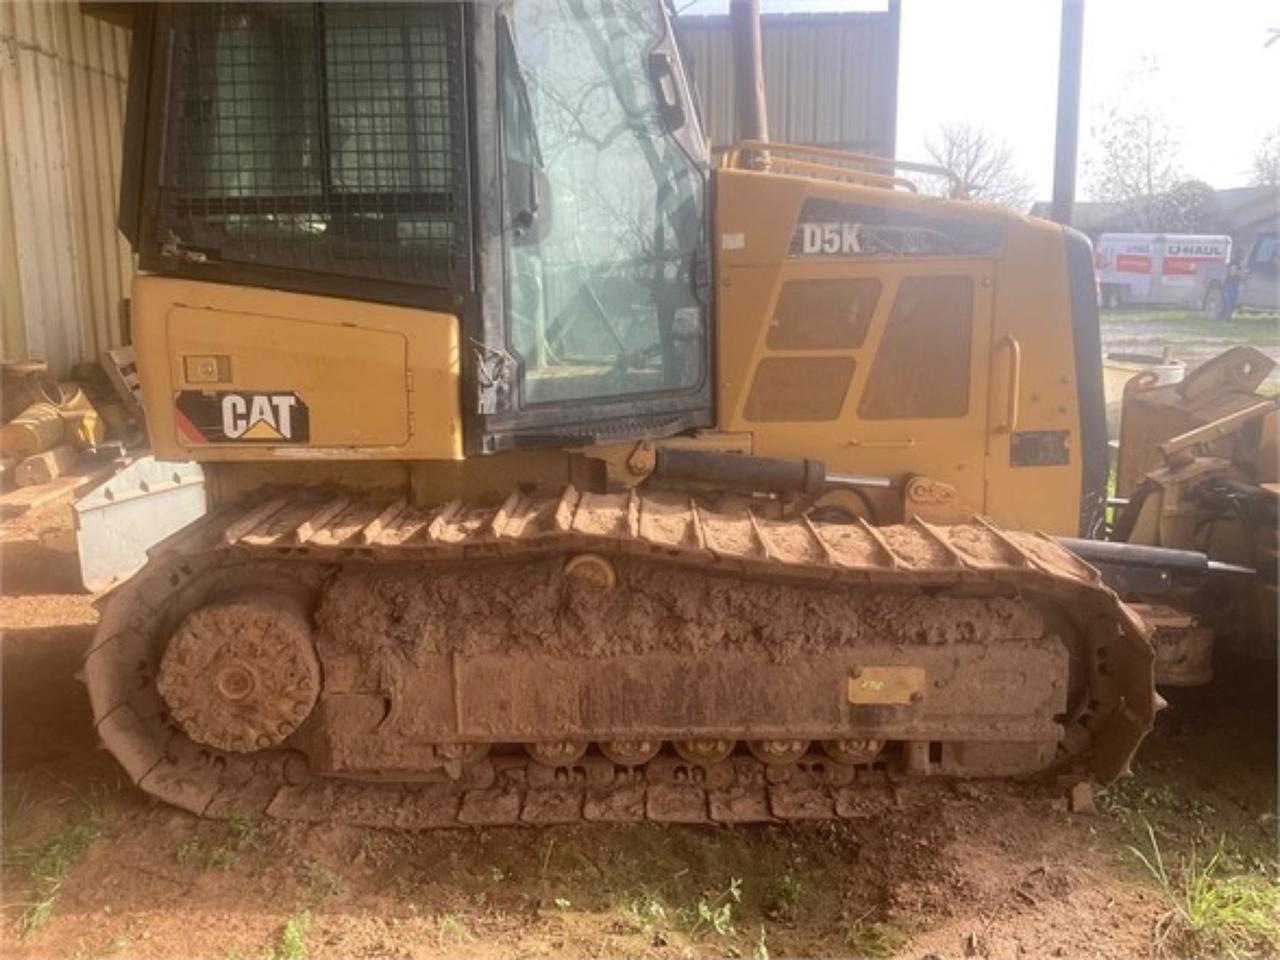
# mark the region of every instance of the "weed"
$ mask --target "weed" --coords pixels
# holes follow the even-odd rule
[[[741,879],[731,878],[728,888],[709,897],[702,897],[690,908],[681,908],[677,913],[677,920],[691,938],[710,932],[718,936],[726,936],[734,933],[732,919],[733,905],[741,901]]]
[[[759,929],[758,935],[752,947],[752,960],[770,960],[770,954],[766,939],[766,932],[765,928],[762,924]]]
[[[797,919],[806,891],[804,883],[787,872],[776,880],[772,886],[765,910],[766,915],[772,919],[781,921],[792,922]]]
[[[237,849],[244,846],[255,848],[260,847],[260,825],[255,821],[242,814],[231,812],[224,821],[226,841],[229,845]]]
[[[859,919],[846,931],[844,942],[855,957],[878,958],[890,957],[902,951],[909,941],[908,935],[892,924],[885,922],[865,922],[865,919]]]
[[[561,897],[557,897],[552,901],[556,907],[561,910],[568,910],[572,905],[571,901],[566,898]]]
[[[181,843],[175,850],[175,861],[180,865],[229,871],[239,863],[242,852],[261,849],[260,827],[257,823],[242,815],[233,813],[218,825],[218,836],[211,838],[196,834]]]
[[[665,903],[657,895],[647,891],[643,891],[637,894],[626,897],[618,904],[618,912],[629,925],[652,940],[655,933],[662,933],[669,924],[668,913]]]
[[[658,894],[647,890],[626,897],[618,904],[617,911],[631,927],[652,940],[666,942],[668,932],[677,931],[692,939],[711,934],[721,937],[733,935],[733,906],[741,901],[742,880],[732,877],[726,888],[713,894],[701,896],[693,903],[672,909]]]
[[[65,879],[93,841],[101,835],[104,825],[104,812],[100,803],[101,797],[95,794],[83,802],[83,809],[39,844],[13,851],[10,860],[25,869],[34,887],[34,898],[22,915],[20,926],[24,936],[32,934],[46,924],[55,910]]]
[[[1179,812],[1184,805],[1182,798],[1167,784],[1152,783],[1139,777],[1130,777],[1119,780],[1100,794],[1097,799],[1099,808],[1110,815],[1125,819],[1134,815],[1174,813]]]
[[[191,865],[201,858],[201,845],[199,839],[193,836],[179,844],[175,849],[174,854],[175,862],[181,866]]]
[[[1129,849],[1155,879],[1169,908],[1156,922],[1154,937],[1157,950],[1175,941],[1188,954],[1216,955],[1232,957],[1273,956],[1280,948],[1280,886],[1263,876],[1226,872],[1223,859],[1223,839],[1219,841],[1211,856],[1203,860],[1194,846],[1174,871],[1170,871],[1150,823],[1144,820],[1148,851],[1131,845]]]
[[[453,914],[442,914],[437,918],[438,934],[438,940],[449,939],[455,942],[467,942],[475,939],[475,935],[467,925],[460,918]]]
[[[266,960],[306,960],[310,952],[306,937],[311,921],[310,911],[304,910],[289,917],[282,927],[274,943],[266,955]]]
[[[302,884],[307,894],[308,903],[314,907],[328,900],[340,898],[347,892],[347,886],[343,877],[335,870],[317,859],[310,859],[304,865],[302,871]]]

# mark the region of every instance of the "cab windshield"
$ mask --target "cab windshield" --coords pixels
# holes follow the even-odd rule
[[[542,404],[664,392],[699,386],[705,370],[703,316],[693,277],[703,232],[702,173],[671,135],[672,113],[667,94],[676,80],[654,48],[666,27],[657,0],[521,0],[506,11],[499,40],[505,165],[506,313],[509,347],[520,363],[523,404]]]

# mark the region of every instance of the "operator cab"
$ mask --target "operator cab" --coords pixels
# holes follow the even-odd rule
[[[135,29],[121,225],[150,273],[433,309],[459,317],[466,451],[481,454],[519,446],[583,444],[620,436],[661,435],[712,424],[708,214],[709,159],[662,0],[521,0],[502,3],[214,3],[145,8]]]

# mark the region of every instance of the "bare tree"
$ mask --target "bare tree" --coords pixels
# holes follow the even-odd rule
[[[1139,228],[1163,232],[1190,233],[1210,233],[1225,232],[1217,194],[1209,184],[1198,180],[1184,180],[1175,184],[1167,191],[1151,198],[1149,219]]]
[[[1132,208],[1139,217],[1152,212],[1152,198],[1168,192],[1181,180],[1177,160],[1179,145],[1167,121],[1153,108],[1137,105],[1109,108],[1102,122],[1093,129],[1094,150],[1085,163],[1090,191],[1095,199],[1123,204]]]
[[[959,193],[972,199],[1001,205],[1022,211],[1028,208],[1034,196],[1032,186],[1018,167],[1013,151],[1007,144],[984,128],[962,124],[942,124],[936,136],[925,140],[925,150],[932,162],[950,171],[956,179],[954,186]]]
[[[1275,126],[1262,140],[1254,156],[1251,183],[1256,186],[1273,186],[1280,185],[1280,126]]]
[[[1137,59],[1129,69],[1125,82],[1127,92],[1122,104],[1108,107],[1091,129],[1092,147],[1085,159],[1085,182],[1092,199],[1123,205],[1137,230],[1160,229],[1157,222],[1168,208],[1160,199],[1175,189],[1184,179],[1179,166],[1180,143],[1164,112],[1164,95],[1160,82],[1160,69],[1157,61],[1150,57]]]

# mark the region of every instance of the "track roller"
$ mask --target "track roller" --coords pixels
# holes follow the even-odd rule
[[[588,744],[584,741],[564,740],[566,741],[540,741],[527,744],[525,748],[530,757],[539,763],[551,767],[563,767],[572,765],[581,759],[586,751]]]
[[[661,749],[662,743],[659,739],[651,740],[627,740],[607,741],[600,743],[600,750],[607,759],[621,766],[631,767],[643,765],[653,759]]]
[[[734,740],[714,739],[688,739],[674,741],[673,745],[678,755],[687,762],[697,764],[708,765],[721,762],[727,759],[733,751],[735,744]]]
[[[822,743],[823,750],[829,758],[839,763],[851,765],[860,765],[872,763],[883,750],[884,741],[872,739],[843,739],[841,740],[827,740]]]
[[[763,763],[771,765],[784,765],[793,763],[800,759],[807,751],[809,747],[809,740],[790,740],[770,739],[748,741],[748,748],[753,756]]]

